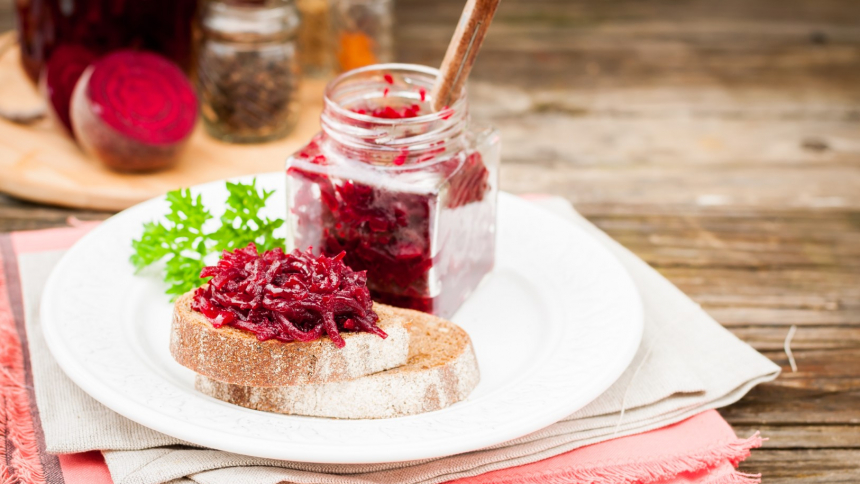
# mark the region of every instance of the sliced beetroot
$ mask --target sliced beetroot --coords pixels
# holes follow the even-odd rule
[[[72,128],[70,114],[71,99],[76,83],[89,65],[96,60],[97,55],[88,49],[80,45],[62,45],[54,50],[46,64],[42,79],[44,92],[53,117],[72,134]]]
[[[165,168],[175,164],[193,130],[197,117],[197,99],[192,86],[180,69],[164,57],[149,52],[125,50],[110,54],[92,64],[85,72],[78,83],[72,99],[71,118],[75,134],[85,149],[110,167],[122,171],[147,171]]]
[[[248,247],[231,252],[225,251],[216,266],[205,267],[200,276],[204,278],[211,278],[206,286],[196,289],[191,308],[201,313],[217,328],[226,325],[251,332],[261,341],[275,339],[283,342],[315,340],[326,334],[338,348],[345,345],[341,332],[368,332],[384,338],[387,334],[377,326],[378,316],[372,309],[372,301],[366,283],[366,273],[354,271],[343,263],[344,253],[334,257],[314,256],[309,252],[295,251],[287,255],[279,248],[259,254],[253,242]]]

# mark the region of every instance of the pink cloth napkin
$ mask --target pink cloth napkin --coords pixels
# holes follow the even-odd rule
[[[494,471],[474,477],[453,481],[452,484],[521,484],[544,483],[682,484],[691,483],[724,484],[760,483],[760,476],[737,472],[735,467],[750,454],[750,449],[761,446],[762,440],[757,433],[748,439],[738,439],[726,421],[713,409],[676,424],[658,430],[599,443],[527,465]],[[18,254],[67,249],[97,223],[78,223],[74,227],[0,235],[0,439],[0,484],[112,484],[110,475],[100,452],[57,455],[47,454],[34,395],[17,262]]]

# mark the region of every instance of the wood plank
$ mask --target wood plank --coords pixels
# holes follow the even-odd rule
[[[744,425],[748,426],[777,424],[782,425],[860,425],[860,407],[856,403],[860,397],[860,385],[856,376],[843,381],[837,378],[826,380],[817,376],[810,379],[796,381],[794,385],[781,385],[786,377],[780,377],[780,384],[767,384],[755,388],[739,402],[720,410],[721,414],[733,425]]]
[[[856,328],[838,327],[798,327],[791,341],[791,347],[796,356],[807,350],[827,351],[836,350],[860,351],[860,332]],[[783,351],[784,342],[788,332],[787,328],[778,328],[754,326],[750,327],[733,327],[729,328],[732,333],[761,352],[768,352],[772,359],[783,358],[777,354]]]
[[[558,25],[603,26],[617,24],[634,26],[650,21],[661,20],[676,23],[683,27],[689,20],[708,19],[717,21],[740,20],[768,22],[772,25],[803,24],[854,27],[860,19],[860,13],[850,8],[854,3],[850,0],[759,0],[755,2],[746,2],[742,0],[727,0],[716,5],[706,0],[667,0],[643,3],[635,0],[617,0],[595,3],[588,0],[510,0],[498,14],[499,19],[532,25],[535,30]],[[431,3],[414,0],[399,0],[398,5],[398,19],[408,23],[442,23],[458,17],[462,6],[457,0],[441,0]],[[711,37],[707,41],[713,42],[718,39]]]
[[[752,452],[751,456],[740,465],[739,470],[743,472],[754,473],[761,473],[764,477],[763,482],[770,484],[855,484],[860,481],[860,450],[852,449],[827,449],[813,450],[809,449],[791,450],[771,450],[759,449]]]
[[[763,444],[762,449],[797,449],[801,448],[814,449],[832,449],[836,448],[845,449],[860,449],[860,426],[852,425],[827,425],[785,426],[763,425],[759,426],[735,425],[734,430],[739,437],[747,437],[760,430],[762,436],[767,439]]]
[[[856,190],[857,168],[832,166],[781,167],[777,177],[773,168],[763,168],[747,165],[723,166],[638,166],[613,169],[609,167],[568,166],[563,164],[545,166],[533,160],[527,163],[507,161],[501,169],[502,187],[516,193],[549,193],[562,196],[570,200],[584,212],[592,212],[592,204],[605,204],[611,201],[621,207],[648,206],[658,210],[667,207],[709,207],[720,206],[752,208],[777,207],[809,208],[836,207],[849,210],[852,218],[860,216],[855,213],[860,207],[860,190]]]
[[[763,0],[752,2],[734,0],[717,4],[703,0],[640,2],[631,1],[593,2],[535,2],[513,1],[501,5],[474,74],[480,78],[503,78],[521,85],[583,86],[724,84],[729,86],[762,85],[777,89],[785,86],[846,89],[857,79],[856,60],[857,12],[849,0],[823,2]],[[413,0],[398,2],[398,54],[400,58],[435,65],[441,60],[444,42],[451,34],[457,14],[456,1],[424,2]]]
[[[834,310],[839,308],[856,309],[860,303],[860,287],[857,283],[857,272],[832,270],[816,267],[796,269],[769,268],[765,270],[754,271],[741,268],[729,268],[669,267],[658,269],[683,291],[707,307],[731,306],[736,307],[764,307],[798,309]]]
[[[794,309],[742,308],[707,308],[709,314],[726,326],[743,325],[741,326],[758,325],[788,326],[795,325],[811,326],[826,325],[836,325],[860,327],[860,310],[847,310],[825,311]]]
[[[587,168],[605,168],[617,172],[619,168],[643,168],[667,165],[700,168],[717,164],[743,168],[772,168],[812,163],[815,168],[840,168],[855,166],[860,152],[860,132],[856,129],[860,115],[860,90],[814,91],[808,93],[731,89],[724,87],[658,87],[576,89],[570,86],[553,91],[533,90],[475,83],[469,92],[475,119],[499,127],[505,142],[505,159],[512,162],[548,165],[569,164]]]
[[[0,194],[0,233],[19,230],[31,230],[47,228],[68,226],[68,221],[71,216],[80,220],[103,220],[110,216],[112,212],[103,212],[69,209],[46,206],[24,201]]]

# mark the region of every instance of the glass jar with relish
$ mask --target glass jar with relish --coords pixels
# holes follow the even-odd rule
[[[430,92],[439,70],[423,66],[402,64],[382,64],[351,71],[335,79],[327,86],[321,118],[322,131],[287,161],[288,225],[288,248],[311,249],[333,257],[345,250],[345,263],[355,270],[367,270],[369,287],[376,301],[446,316],[452,315],[494,265],[495,223],[500,140],[496,129],[477,127],[470,122],[465,93],[451,107],[432,113]]]
[[[201,21],[203,36],[198,55],[197,73],[202,117],[207,133],[216,138],[233,143],[257,143],[281,138],[287,135],[295,125],[298,113],[300,70],[296,44],[296,36],[300,20],[293,0],[210,0],[206,4]]]

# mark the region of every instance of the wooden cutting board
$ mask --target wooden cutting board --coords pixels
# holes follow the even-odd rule
[[[47,204],[90,209],[118,211],[173,189],[231,177],[283,169],[286,158],[307,142],[318,130],[325,80],[305,80],[300,92],[301,110],[297,126],[287,138],[274,142],[255,145],[237,145],[224,143],[210,138],[198,124],[180,163],[173,169],[150,174],[121,174],[109,170],[83,153],[71,138],[47,118],[26,126],[0,119],[0,191],[19,198]],[[19,66],[19,51],[15,45],[0,52],[0,109],[7,111],[23,111],[40,107],[44,103]],[[13,39],[12,34],[0,35],[0,47]]]

